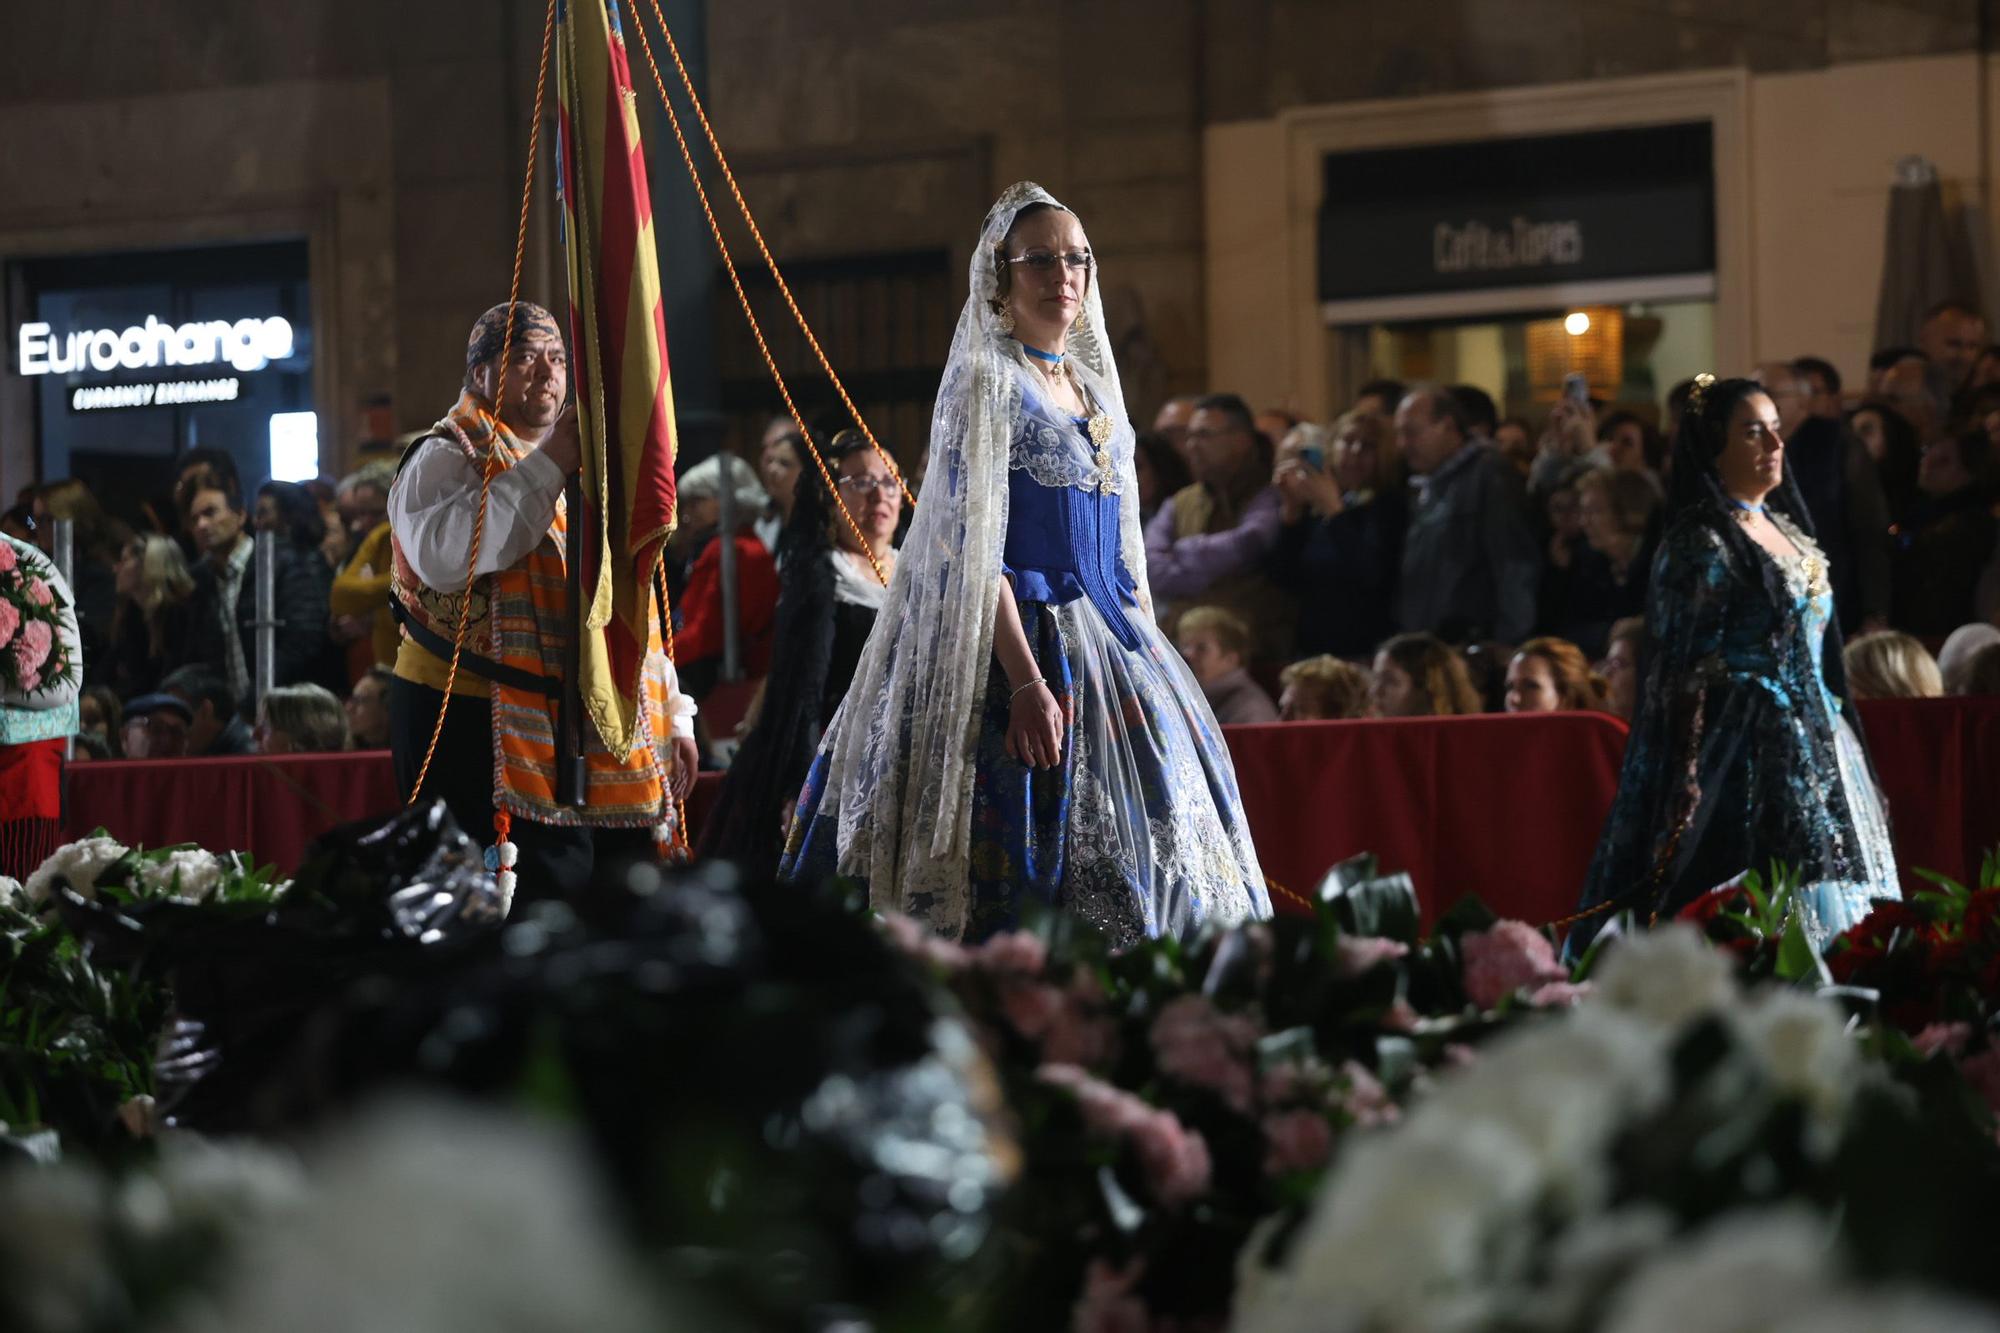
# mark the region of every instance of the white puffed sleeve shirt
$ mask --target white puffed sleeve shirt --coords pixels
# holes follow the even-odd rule
[[[454,441],[433,437],[420,443],[401,469],[390,491],[388,510],[394,536],[415,575],[426,585],[445,594],[462,590],[466,584],[466,564],[479,507],[482,472]],[[531,553],[548,532],[567,479],[561,468],[541,452],[532,451],[493,478],[487,491],[487,513],[474,576],[488,575],[510,567]],[[674,736],[692,737],[696,704],[680,691],[673,663],[663,659]]]

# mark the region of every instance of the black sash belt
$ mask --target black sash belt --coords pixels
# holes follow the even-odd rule
[[[559,680],[506,665],[469,650],[459,652],[459,666],[488,681],[515,689],[537,693],[552,698],[559,696],[563,687]],[[418,645],[447,663],[452,660],[454,644],[414,619],[399,600],[390,598],[393,616]]]

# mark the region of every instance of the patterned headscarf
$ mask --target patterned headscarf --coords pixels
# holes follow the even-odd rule
[[[475,323],[469,336],[466,353],[467,374],[501,355],[503,340],[507,338],[508,304],[503,302],[486,311]],[[538,304],[518,300],[513,305],[512,342],[517,345],[530,333],[541,334],[562,341],[562,332],[551,312]]]

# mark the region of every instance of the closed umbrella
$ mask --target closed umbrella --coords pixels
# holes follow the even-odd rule
[[[1974,299],[1978,289],[1960,209],[1947,210],[1935,167],[1927,158],[1911,155],[1898,161],[1888,212],[1886,244],[1875,333],[1875,348],[1915,345],[1926,312],[1941,301]]]

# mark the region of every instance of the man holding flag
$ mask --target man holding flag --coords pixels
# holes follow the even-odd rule
[[[655,240],[640,129],[615,0],[557,0],[555,26],[559,97],[557,163],[569,284],[569,346],[548,310],[524,302],[505,303],[482,316],[469,339],[465,391],[455,409],[408,455],[391,495],[393,593],[404,632],[391,699],[393,751],[403,792],[437,791],[470,828],[490,812],[501,890],[576,897],[589,882],[600,830],[650,829],[663,854],[686,848],[677,813],[696,766],[688,702],[661,643],[667,627],[661,552],[674,524],[675,426]]]
[[[587,887],[600,852],[622,860],[644,855],[650,838],[674,836],[673,811],[696,771],[691,702],[680,694],[672,664],[661,650],[657,605],[647,598],[648,632],[634,745],[621,757],[588,725],[577,731],[586,771],[580,805],[558,801],[553,776],[564,758],[557,715],[571,651],[565,624],[575,581],[565,562],[566,484],[581,464],[582,443],[575,413],[565,409],[570,373],[564,338],[549,311],[521,301],[497,307],[480,316],[468,341],[464,390],[457,405],[405,455],[390,496],[392,594],[403,633],[390,694],[391,745],[399,787],[406,799],[423,774],[423,795],[443,798],[459,824],[477,839],[495,828],[500,852],[528,896],[576,898]],[[488,458],[495,460],[467,607],[468,564]],[[455,674],[449,669],[462,613],[467,624]],[[433,753],[430,740],[450,682],[449,706]]]

